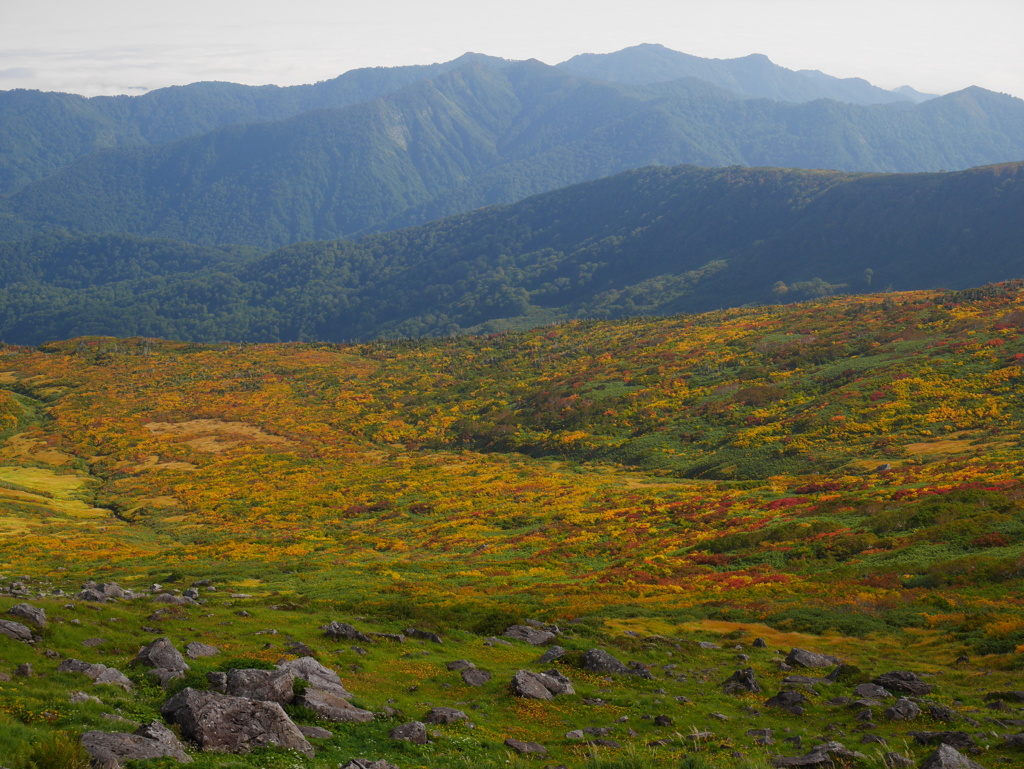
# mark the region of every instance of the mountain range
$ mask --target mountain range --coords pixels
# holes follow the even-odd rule
[[[33,342],[81,333],[143,334],[191,339],[341,339],[520,327],[559,319],[697,310],[871,288],[958,287],[1019,276],[1020,160],[1024,158],[1024,101],[976,87],[938,97],[779,67],[762,56],[710,61],[647,44],[612,54],[582,55],[556,66],[470,54],[440,65],[357,70],[315,85],[287,87],[200,83],[129,97],[83,97],[22,91],[0,93],[0,261],[4,265],[0,327],[7,340]]]

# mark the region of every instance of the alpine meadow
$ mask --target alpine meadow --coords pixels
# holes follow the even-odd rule
[[[432,65],[361,69],[311,85],[277,87],[205,81],[126,97],[0,90],[0,768],[12,769],[590,769],[992,769],[1024,763],[1024,101],[976,86],[940,96],[784,68],[759,55],[713,60],[645,44],[609,54],[580,54],[556,66],[475,54]]]

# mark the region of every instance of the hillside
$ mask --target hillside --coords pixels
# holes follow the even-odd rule
[[[31,224],[95,233],[121,232],[207,244],[234,243],[270,247],[398,228],[648,165],[763,166],[897,172],[949,170],[1024,159],[1024,101],[974,88],[915,105],[903,104],[862,106],[823,100],[800,104],[741,99],[698,79],[636,87],[588,80],[533,61],[510,64],[501,69],[474,62],[376,99],[341,109],[313,110],[282,121],[235,125],[157,146],[113,149],[89,155],[0,201],[0,210]]]
[[[955,173],[900,175],[852,175],[833,172],[768,169],[647,168],[400,231],[350,241],[306,242],[272,252],[234,247],[205,247],[126,236],[72,236],[66,233],[0,244],[0,340],[32,344],[84,334],[136,335],[204,341],[340,341],[388,336],[419,336],[527,328],[572,318],[607,318],[692,312],[755,303],[791,302],[836,293],[862,293],[873,289],[960,288],[1024,277],[1019,245],[1024,237],[1024,165],[1006,164]]]
[[[797,756],[830,739],[862,753],[853,766],[881,767],[883,749],[903,753],[917,765],[948,740],[987,767],[1018,761],[1020,649],[1024,643],[1021,595],[1024,406],[1017,385],[1024,356],[1024,291],[1019,282],[963,292],[890,293],[660,319],[574,323],[503,335],[360,345],[204,345],[89,337],[33,348],[0,348],[0,554],[6,575],[19,575],[0,600],[4,611],[21,601],[44,607],[52,620],[33,645],[0,635],[7,673],[26,661],[35,671],[0,683],[0,748],[47,744],[56,731],[132,731],[134,725],[102,716],[114,709],[130,720],[147,723],[175,690],[216,686],[207,672],[264,667],[311,652],[340,675],[359,707],[378,714],[370,723],[326,723],[294,702],[286,712],[303,726],[324,725],[311,758],[269,748],[239,757],[190,749],[200,767],[334,767],[354,757],[386,758],[404,769],[442,765],[505,766],[507,738],[543,743],[554,762],[600,769],[625,766],[766,767],[771,756]],[[166,635],[178,649],[195,640],[221,648],[162,689],[133,658],[141,645]],[[508,684],[516,670],[555,664],[577,691],[543,702],[512,696]],[[854,686],[892,670],[914,671],[924,686],[900,705],[857,702]],[[559,625],[563,658],[538,664],[540,650],[520,641],[483,641],[526,619]],[[463,708],[475,724],[439,725],[426,746],[390,740],[390,730],[439,706]],[[837,655],[851,665],[836,672],[782,668],[776,653],[792,645]],[[96,685],[58,664],[68,656],[126,671],[132,691]],[[588,669],[583,652],[599,646],[635,663],[632,674]],[[106,603],[76,594],[86,580],[132,588],[137,597]],[[494,675],[476,689],[446,665],[462,657]],[[722,682],[742,666],[760,681],[761,691],[723,692]],[[321,625],[349,622],[367,638],[329,639]],[[782,710],[767,701],[780,689],[801,693],[799,710]],[[582,727],[604,729],[602,745],[563,735]],[[82,687],[102,701],[67,699]],[[199,605],[180,594],[195,583]]]

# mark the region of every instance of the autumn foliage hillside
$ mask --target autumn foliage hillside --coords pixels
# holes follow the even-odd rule
[[[230,572],[258,578],[306,598],[478,623],[524,611],[559,617],[594,614],[727,619],[849,635],[942,629],[976,651],[1012,653],[1024,639],[1019,589],[1024,567],[1020,375],[1024,351],[1024,295],[1016,284],[964,292],[888,294],[670,318],[575,323],[498,336],[359,345],[204,345],[91,338],[0,352],[0,412],[8,425],[13,403],[36,416],[6,430],[0,472],[5,570],[55,564],[96,575]]]

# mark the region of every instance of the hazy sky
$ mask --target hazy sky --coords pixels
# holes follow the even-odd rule
[[[89,94],[137,93],[164,86],[206,80],[285,85],[326,80],[353,68],[447,61],[469,50],[512,59],[536,58],[552,65],[582,52],[609,52],[640,43],[655,43],[698,56],[725,59],[760,52],[790,69],[818,69],[837,77],[863,77],[886,89],[906,84],[925,92],[944,93],[975,85],[1024,97],[1024,57],[1019,35],[1024,26],[1024,0],[577,0],[508,0],[500,4],[483,0],[179,0],[173,2],[148,0],[5,0],[0,35],[0,89],[33,88]]]

